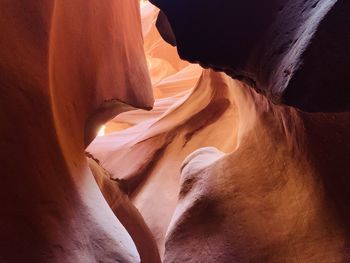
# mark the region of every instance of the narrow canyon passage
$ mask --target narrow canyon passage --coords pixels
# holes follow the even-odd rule
[[[334,114],[324,115],[323,122],[317,124],[318,114],[310,115],[291,108],[274,105],[245,86],[224,74],[181,61],[174,48],[164,42],[156,29],[157,9],[145,1],[141,6],[141,11],[146,54],[156,100],[154,109],[149,112],[133,111],[121,114],[106,125],[107,135],[97,138],[87,149],[110,174],[112,178],[121,180],[126,187],[132,202],[140,212],[155,238],[161,258],[165,252],[165,262],[231,262],[235,259],[250,257],[248,250],[265,247],[266,251],[253,253],[251,260],[258,262],[278,262],[294,256],[302,261],[315,261],[328,262],[337,257],[345,238],[338,230],[337,216],[330,211],[325,215],[319,214],[330,209],[322,205],[323,188],[322,183],[318,183],[318,160],[311,160],[315,150],[309,143],[308,137],[318,125],[328,127],[329,119],[347,119],[344,114]],[[288,242],[297,242],[292,253],[268,251],[270,242],[279,242],[281,251],[288,250]],[[318,233],[310,227],[316,214],[321,226],[334,229]],[[262,237],[250,236],[247,232],[253,231],[253,218],[260,218],[260,230],[255,229]],[[330,245],[330,240],[335,251],[322,252],[320,247]],[[306,246],[305,242],[309,242],[311,252],[304,254],[301,248]],[[265,216],[258,211],[264,206],[271,213]],[[215,188],[220,180],[229,190]],[[300,225],[292,218],[303,217],[305,222]],[[344,138],[340,138],[332,147],[336,148]],[[254,157],[240,157],[248,152]],[[241,215],[236,209],[248,210]],[[306,129],[305,119],[312,123]],[[217,233],[213,236],[209,233],[211,228]],[[235,222],[243,226],[236,230]],[[252,242],[259,242],[255,246],[249,247]],[[166,239],[168,250],[164,251]],[[238,240],[247,240],[240,244]]]
[[[1,166],[0,219],[0,263],[34,262],[209,263],[264,263],[349,262],[350,192],[350,78],[350,2],[345,0],[273,0],[269,1],[191,0],[114,0],[2,0],[0,4],[0,72],[0,162]]]

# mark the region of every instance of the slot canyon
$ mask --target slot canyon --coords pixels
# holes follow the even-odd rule
[[[350,263],[350,137],[350,0],[22,0],[0,0],[0,253],[0,263],[138,263]]]

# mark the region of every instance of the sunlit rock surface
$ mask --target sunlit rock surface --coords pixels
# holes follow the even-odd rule
[[[138,0],[92,1],[5,0],[0,2],[0,89],[0,161],[1,169],[0,214],[0,262],[138,262],[140,257],[129,234],[113,213],[100,191],[86,161],[85,148],[97,132],[99,125],[123,111],[136,107],[151,108],[153,104],[153,96],[144,53]]]
[[[5,0],[0,3],[0,123],[0,161],[1,167],[0,218],[0,262],[179,262],[230,262],[279,263],[309,262],[314,263],[349,262],[350,183],[349,176],[350,150],[350,122],[348,97],[349,29],[349,1],[343,0],[278,0],[267,3],[259,1],[195,0],[153,0],[164,12],[144,1],[135,0],[90,0],[31,1]],[[202,64],[207,69],[181,60],[177,52],[185,59]],[[177,48],[173,47],[162,40],[160,35]],[[299,109],[320,112],[307,113]],[[297,107],[287,107],[283,102]]]
[[[153,234],[164,262],[345,262],[350,261],[348,252],[349,204],[349,172],[350,152],[348,134],[350,130],[350,115],[346,113],[305,113],[287,106],[277,106],[263,96],[258,94],[247,85],[235,80],[224,74],[204,69],[196,83],[182,96],[182,75],[168,71],[167,63],[174,63],[174,57],[169,57],[170,52],[161,56],[162,70],[162,76],[149,64],[156,99],[154,111],[147,112],[137,111],[122,114],[106,125],[108,134],[94,141],[89,150],[111,174],[112,178],[122,180],[132,201],[143,216]],[[175,87],[172,94],[156,93],[160,84],[163,91],[177,86],[179,93],[176,97]],[[149,12],[154,7],[144,4],[144,21],[150,21]],[[146,45],[145,51],[149,58],[151,48]],[[149,36],[144,30],[146,43]]]

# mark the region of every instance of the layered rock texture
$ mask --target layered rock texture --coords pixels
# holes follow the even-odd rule
[[[350,2],[345,0],[294,1],[290,0],[258,1],[200,0],[152,0],[161,10],[147,1],[64,0],[54,1],[5,0],[0,3],[0,87],[0,161],[1,167],[0,262],[177,262],[224,262],[288,263],[301,262],[350,262],[349,246],[350,210],[350,93],[348,87],[350,52]]]

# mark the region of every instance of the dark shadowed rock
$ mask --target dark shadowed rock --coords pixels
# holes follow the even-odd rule
[[[168,43],[173,46],[176,46],[176,39],[174,33],[168,20],[168,19],[164,13],[165,12],[160,11],[156,22],[156,26],[163,39]]]
[[[175,34],[178,51],[181,57],[192,62],[200,63],[202,66],[225,72],[232,77],[245,82],[277,103],[282,102],[288,105],[295,106],[306,111],[345,111],[350,109],[350,91],[348,87],[349,78],[347,72],[350,62],[350,37],[348,33],[350,26],[350,2],[343,0],[286,0],[262,1],[252,0],[246,1],[214,0],[190,1],[181,0],[177,1],[153,0],[152,2],[160,7],[167,17]]]

